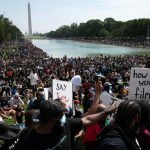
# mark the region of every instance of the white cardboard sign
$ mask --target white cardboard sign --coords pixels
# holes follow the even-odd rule
[[[72,82],[68,81],[54,80],[53,81],[52,91],[53,95],[53,99],[55,99],[59,98],[66,102],[66,106],[69,107],[71,107],[72,109],[73,105],[73,99],[72,101],[73,97],[72,86]]]
[[[128,96],[129,100],[149,100],[150,98],[150,68],[131,68],[130,82],[129,87],[129,94]]]

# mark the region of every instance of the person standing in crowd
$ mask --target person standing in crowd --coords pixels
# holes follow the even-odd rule
[[[128,101],[121,102],[114,117],[114,122],[103,129],[101,133],[98,137],[98,139],[96,143],[96,150],[140,150],[140,148],[137,142],[136,138],[139,125],[140,121],[141,113],[140,106],[137,101]]]
[[[33,69],[30,74],[27,78],[30,79],[30,87],[32,90],[34,94],[35,97],[36,87],[37,89],[36,85],[37,87],[37,82],[39,79],[37,73],[36,74],[35,69]]]

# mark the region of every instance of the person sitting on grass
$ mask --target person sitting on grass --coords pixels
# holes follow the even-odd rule
[[[22,99],[20,97],[18,93],[16,93],[15,96],[14,96],[9,100],[9,104],[12,109],[16,111],[16,116],[17,122],[15,123],[22,123],[22,119],[24,112],[24,103]]]
[[[0,116],[4,119],[9,119],[13,118],[13,122],[16,123],[16,111],[12,109],[8,103],[8,100],[4,100],[0,99]]]

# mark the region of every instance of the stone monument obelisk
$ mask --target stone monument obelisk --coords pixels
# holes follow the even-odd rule
[[[28,36],[31,37],[32,37],[32,29],[31,16],[30,3],[28,3]]]

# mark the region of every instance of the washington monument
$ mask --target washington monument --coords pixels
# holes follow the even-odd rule
[[[31,37],[32,35],[32,29],[31,16],[30,3],[28,3],[28,36]]]

